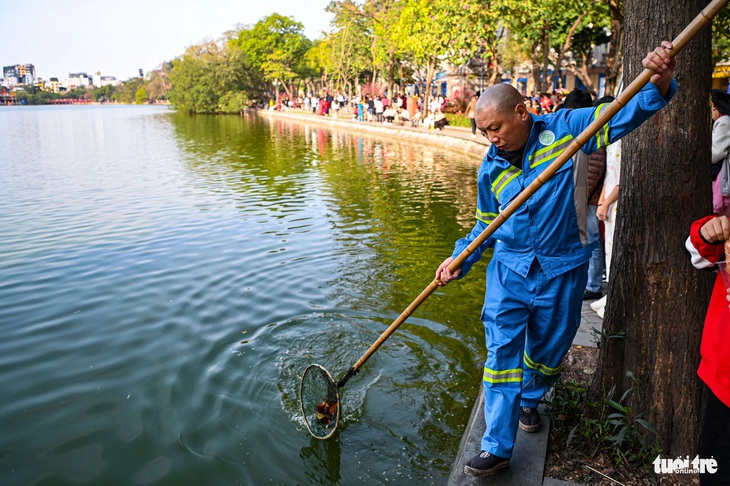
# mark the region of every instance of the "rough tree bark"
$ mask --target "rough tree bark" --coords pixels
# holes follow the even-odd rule
[[[670,457],[689,455],[693,457],[698,453],[699,421],[703,393],[696,371],[699,361],[699,345],[704,317],[709,299],[711,278],[694,270],[685,257],[683,244],[692,221],[712,211],[709,166],[710,135],[708,97],[711,85],[710,29],[706,28],[679,54],[676,78],[680,84],[680,91],[666,108],[624,139],[622,149],[621,186],[604,330],[606,336],[625,332],[625,339],[603,339],[598,374],[598,392],[604,397],[615,383],[619,395],[630,386],[624,373],[631,370],[641,383],[640,392],[633,397],[632,410],[646,412],[648,421],[655,426],[662,451]],[[624,70],[627,82],[632,80],[642,71],[641,59],[662,40],[674,38],[708,3],[703,0],[627,0],[625,6],[625,33]]]

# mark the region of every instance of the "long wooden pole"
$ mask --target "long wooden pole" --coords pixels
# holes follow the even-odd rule
[[[448,268],[452,271],[459,269],[465,260],[482,244],[526,201],[569,160],[622,108],[648,83],[656,71],[647,68],[607,107],[600,113],[599,117],[595,120],[578,135],[560,156],[554,161],[504,209],[500,213],[450,264]],[[434,279],[388,328],[383,332],[375,342],[363,355],[343,376],[336,385],[342,388],[347,382],[369,358],[389,337],[439,286],[439,279]],[[675,57],[697,33],[709,23],[726,5],[730,0],[714,0],[702,10],[672,42],[673,46],[669,53],[670,57]]]

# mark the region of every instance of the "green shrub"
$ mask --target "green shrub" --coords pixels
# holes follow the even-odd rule
[[[456,113],[452,114],[446,114],[446,118],[450,126],[466,127],[469,128],[471,127],[470,120],[464,114],[460,113]]]

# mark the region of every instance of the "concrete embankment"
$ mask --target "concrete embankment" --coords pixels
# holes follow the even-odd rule
[[[321,125],[336,129],[342,129],[414,141],[467,153],[480,159],[484,157],[489,145],[486,139],[479,134],[473,137],[469,128],[447,126],[443,130],[427,129],[423,127],[411,127],[409,121],[402,125],[372,122],[361,122],[348,118],[336,118],[325,116],[317,116],[303,110],[276,111],[270,110],[258,110],[259,115],[271,118],[283,118]]]

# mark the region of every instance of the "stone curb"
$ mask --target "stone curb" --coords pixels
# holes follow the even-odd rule
[[[466,153],[474,157],[483,158],[489,146],[485,138],[472,138],[470,130],[459,127],[447,127],[443,130],[433,130],[373,122],[361,122],[339,118],[332,118],[306,114],[305,112],[289,111],[280,112],[269,110],[258,110],[257,114],[271,118],[283,118],[321,125],[337,129],[355,130],[360,132],[421,142]]]

